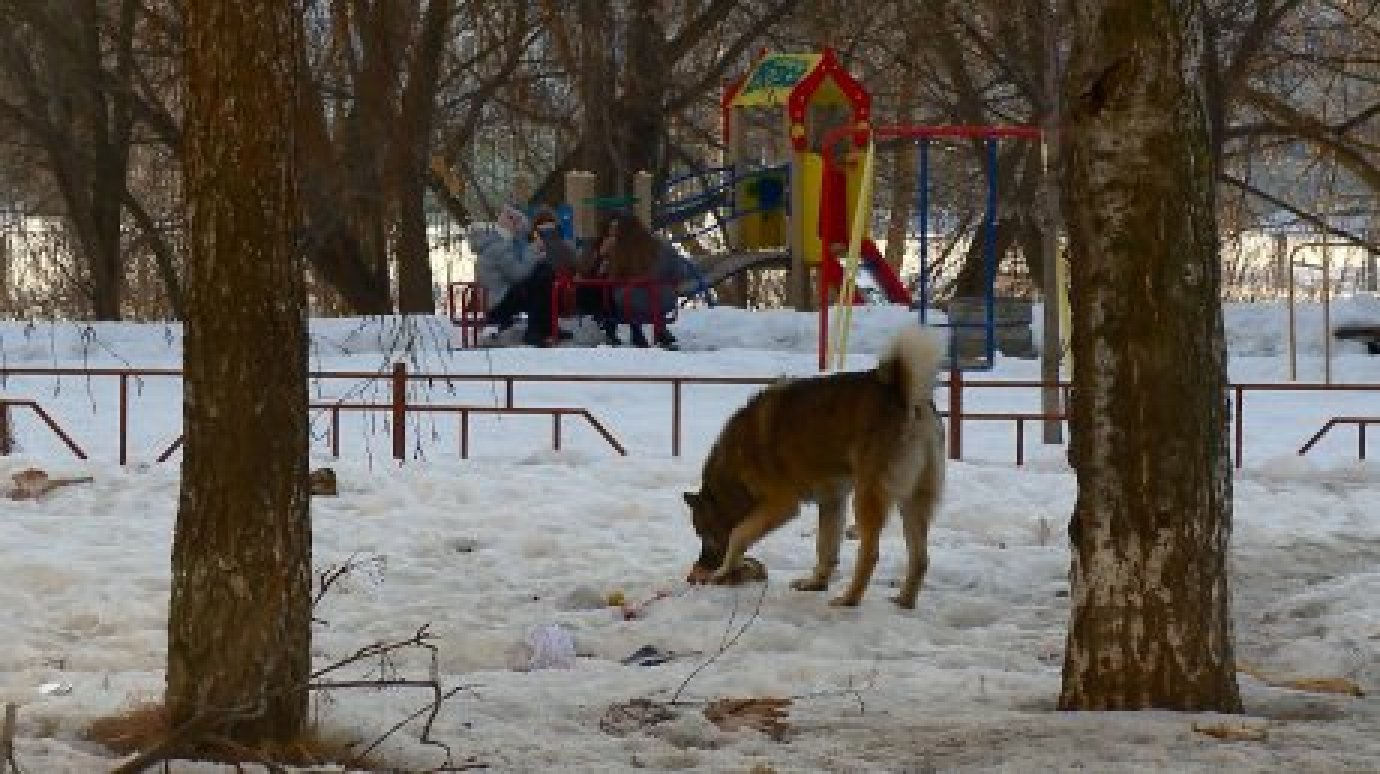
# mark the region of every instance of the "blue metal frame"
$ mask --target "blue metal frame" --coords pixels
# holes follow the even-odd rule
[[[984,371],[994,369],[996,352],[995,285],[997,268],[998,152],[997,139],[988,137],[984,141],[984,165],[986,176],[985,207],[983,221],[984,321],[980,323],[957,323],[951,320],[936,325],[950,329],[950,355],[956,352],[957,328],[984,328],[985,364],[961,369]],[[928,303],[931,289],[928,277],[930,182],[930,138],[920,138],[917,194],[920,255],[919,300],[919,323],[924,325],[928,324]]]

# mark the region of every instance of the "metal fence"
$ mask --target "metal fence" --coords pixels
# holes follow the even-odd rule
[[[455,414],[461,457],[470,455],[470,415],[545,415],[552,419],[552,448],[561,449],[563,418],[583,420],[618,454],[628,454],[628,448],[617,436],[617,428],[586,407],[541,405],[517,399],[518,385],[622,385],[662,386],[669,391],[669,428],[671,456],[683,454],[687,390],[717,385],[765,386],[778,377],[660,375],[444,373],[412,372],[401,362],[389,371],[315,371],[309,377],[318,383],[338,381],[385,381],[388,401],[314,400],[310,407],[330,415],[329,441],[333,456],[341,454],[341,412],[373,412],[388,416],[391,452],[394,459],[405,460],[408,446],[408,418],[428,414]],[[974,397],[997,390],[1039,391],[1041,381],[963,379],[962,374],[951,374],[948,382],[941,382],[940,414],[947,419],[949,457],[963,458],[965,426],[974,423],[1012,423],[1015,431],[1015,462],[1020,465],[1025,463],[1025,424],[1065,418],[1036,411],[986,411],[969,409]],[[179,369],[143,368],[65,368],[27,367],[0,369],[0,385],[20,377],[77,377],[87,380],[115,380],[118,386],[115,426],[118,463],[129,465],[131,425],[139,420],[131,411],[131,381],[153,378],[180,379]],[[1230,385],[1232,449],[1235,467],[1243,465],[1248,437],[1247,408],[1271,393],[1308,392],[1334,396],[1345,393],[1369,396],[1380,392],[1380,384],[1241,383]],[[420,382],[491,384],[495,390],[492,403],[421,402],[409,399],[408,386]],[[1288,420],[1322,423],[1311,439],[1301,435],[1298,455],[1309,452],[1324,434],[1339,426],[1356,426],[1358,433],[1357,457],[1365,459],[1366,425],[1380,423],[1380,418],[1342,408],[1325,409],[1319,418]],[[13,426],[12,409],[30,410],[79,458],[87,456],[72,434],[34,395],[0,399],[0,427]],[[1278,412],[1264,405],[1252,420],[1263,424],[1279,421]],[[181,441],[174,439],[157,457],[160,462],[169,458]],[[1069,383],[1060,382],[1067,405]]]

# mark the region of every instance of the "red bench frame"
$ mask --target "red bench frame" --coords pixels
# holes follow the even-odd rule
[[[624,294],[624,310],[630,306],[627,302],[629,293],[636,289],[645,289],[647,293],[650,319],[640,320],[620,320],[623,324],[650,324],[654,326],[655,340],[661,341],[668,325],[676,320],[677,310],[674,304],[670,311],[664,314],[654,308],[660,299],[660,289],[672,287],[669,283],[654,280],[580,278],[567,275],[558,275],[552,285],[551,312],[551,336],[554,341],[559,335],[559,322],[561,318],[571,316],[575,311],[575,290],[580,287],[594,287],[603,289],[605,308],[612,307],[613,292],[621,289]]]

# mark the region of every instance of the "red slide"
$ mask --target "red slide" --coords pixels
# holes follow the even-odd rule
[[[875,243],[870,239],[863,239],[861,252],[862,266],[868,270],[872,277],[891,303],[908,305],[912,304],[912,295],[891,267],[885,260]]]

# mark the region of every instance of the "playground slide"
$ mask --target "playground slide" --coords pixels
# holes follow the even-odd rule
[[[697,263],[698,276],[681,286],[679,295],[689,295],[714,287],[723,282],[748,270],[757,269],[789,267],[789,254],[784,252],[764,252],[760,253],[733,254],[717,257],[710,263]]]
[[[885,295],[890,303],[909,305],[913,302],[911,294],[884,258],[876,244],[870,239],[864,238],[861,243],[860,268],[865,269]],[[838,287],[843,276],[843,268],[840,262],[832,256],[826,256],[821,269],[826,282],[832,287]]]
[[[861,252],[862,266],[867,269],[872,277],[891,303],[909,305],[913,302],[912,295],[885,259],[875,243],[870,239],[863,239]]]

